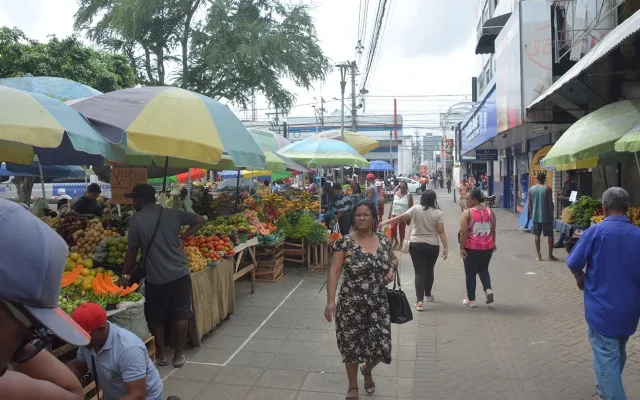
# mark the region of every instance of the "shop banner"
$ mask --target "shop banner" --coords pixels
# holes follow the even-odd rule
[[[552,71],[553,59],[551,25],[551,9],[548,0],[531,0],[520,2],[496,39],[496,56],[497,128],[499,134],[525,122],[525,107],[533,101],[553,83]]]
[[[461,128],[460,137],[460,153],[463,156],[493,138],[497,135],[496,123],[497,119],[496,110],[496,89],[488,89],[488,92],[480,102],[480,106],[476,109],[474,113]]]
[[[112,195],[111,201],[115,204],[132,204],[132,200],[124,197],[125,193],[131,193],[134,187],[139,184],[148,184],[147,173],[147,168],[113,168],[110,173],[111,197]]]
[[[476,155],[475,160],[478,161],[493,161],[498,159],[498,150],[486,149],[488,150],[476,150]]]

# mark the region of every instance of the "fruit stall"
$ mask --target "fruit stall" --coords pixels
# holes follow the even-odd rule
[[[570,238],[566,248],[569,252],[580,237],[583,231],[587,229],[592,225],[597,224],[603,221],[605,217],[602,210],[602,203],[588,196],[584,196],[562,211],[561,220],[556,220],[553,227],[558,231],[563,232]],[[631,207],[628,212],[627,216],[635,226],[640,227],[640,207]]]

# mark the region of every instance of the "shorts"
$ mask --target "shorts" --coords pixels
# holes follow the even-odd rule
[[[174,321],[188,320],[191,316],[191,299],[192,289],[191,276],[188,274],[185,276],[164,284],[153,284],[145,281],[145,312],[147,319],[149,325],[155,326],[160,325],[164,326],[169,317]]]
[[[545,237],[553,237],[553,224],[552,222],[542,223],[537,222],[533,222],[533,224],[532,233],[536,236],[540,236],[541,234]]]

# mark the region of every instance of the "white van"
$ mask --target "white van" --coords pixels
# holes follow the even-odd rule
[[[88,183],[82,182],[57,182],[53,183],[44,183],[45,196],[47,200],[54,200],[53,203],[58,199],[58,193],[59,189],[64,189],[66,195],[76,199],[82,196],[86,190]],[[13,177],[11,177],[6,181],[0,182],[0,198],[15,200],[19,199],[16,186],[11,183]],[[91,181],[97,183],[101,186],[101,188],[103,197],[111,198],[111,191],[110,184],[98,181],[96,176],[92,176],[96,179]],[[31,196],[32,202],[36,199],[43,197],[42,186],[39,182],[36,182],[33,187]]]

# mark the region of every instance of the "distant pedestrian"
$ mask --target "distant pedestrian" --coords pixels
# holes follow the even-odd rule
[[[570,197],[572,192],[576,190],[575,175],[575,171],[568,171],[566,175],[565,182],[562,191],[557,194],[557,197],[560,202],[561,210],[571,205]],[[564,232],[561,232],[558,240],[554,246],[557,248],[561,248],[565,246],[566,236]]]
[[[461,199],[467,202],[467,210],[463,212],[460,218],[460,256],[464,261],[464,272],[466,277],[467,291],[467,296],[461,303],[471,307],[476,307],[476,275],[480,277],[487,304],[493,303],[493,292],[491,288],[491,277],[489,273],[489,265],[491,257],[496,250],[496,218],[490,208],[483,205],[484,199],[482,193],[479,189],[473,189],[467,195],[466,199]]]
[[[413,196],[408,191],[407,182],[402,181],[393,197],[389,212],[389,219],[406,213],[413,205]],[[391,233],[392,247],[396,248],[402,245],[405,238],[405,232],[407,221],[401,221],[391,224]],[[399,242],[398,239],[398,233],[399,235]]]
[[[421,195],[420,204],[412,207],[405,213],[381,223],[378,227],[402,221],[411,223],[410,247],[409,249],[415,273],[415,288],[417,301],[414,307],[417,311],[423,311],[425,300],[431,302],[435,301],[432,291],[434,280],[434,268],[440,252],[440,241],[443,246],[442,258],[446,259],[448,255],[448,245],[444,227],[443,214],[437,203],[437,197],[434,190],[429,189]]]
[[[553,256],[554,243],[553,234],[553,210],[554,208],[552,196],[552,189],[545,184],[546,180],[546,175],[543,171],[537,174],[537,184],[533,186],[529,189],[528,218],[533,222],[533,227],[532,232],[535,237],[536,261],[541,261],[540,236],[542,235],[548,239],[548,255],[550,261],[557,261],[557,258]]]
[[[604,221],[585,230],[569,254],[567,264],[576,279],[578,288],[584,291],[585,318],[588,326],[588,335],[592,348],[593,365],[596,377],[596,386],[601,399],[612,400],[627,400],[622,381],[622,374],[626,360],[626,346],[629,338],[636,332],[640,318],[640,271],[636,254],[633,250],[640,248],[640,230],[632,224],[626,215],[630,206],[630,198],[626,190],[618,187],[612,187],[605,191],[602,197]]]
[[[386,200],[386,195],[384,189],[383,182],[381,181],[377,181],[375,185],[376,185],[377,190],[378,194],[377,199],[378,215],[380,220],[384,219],[383,218],[384,212],[384,207]]]
[[[447,174],[446,181],[446,185],[447,191],[450,195],[451,191],[451,188],[452,184],[451,177],[448,175]]]
[[[467,193],[469,190],[469,184],[468,184],[466,179],[463,178],[460,183],[458,189],[459,189],[460,207],[462,212],[467,209],[466,208],[466,203],[465,198],[466,200]]]

